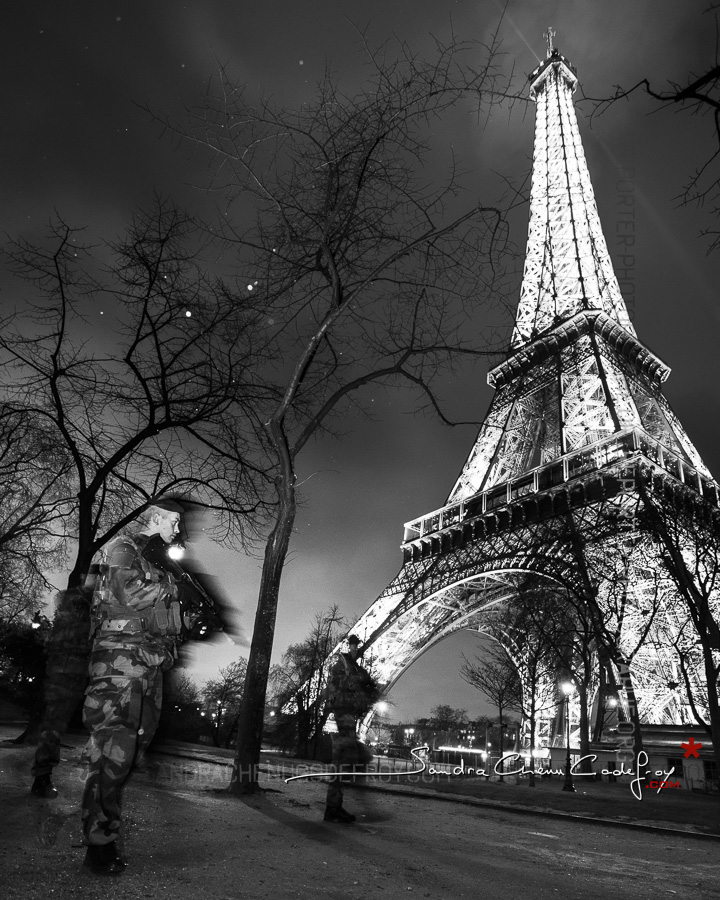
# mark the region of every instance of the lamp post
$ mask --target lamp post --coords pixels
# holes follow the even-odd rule
[[[574,685],[570,681],[561,683],[561,688],[565,696],[566,743],[565,781],[562,790],[565,791],[575,792],[575,788],[573,783],[571,769],[570,740],[569,699],[574,690]]]

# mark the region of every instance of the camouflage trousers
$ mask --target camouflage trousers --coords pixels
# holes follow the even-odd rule
[[[341,809],[343,801],[342,780],[342,773],[351,771],[355,765],[361,762],[358,747],[356,717],[353,713],[346,713],[335,710],[334,714],[337,730],[332,739],[333,748],[332,757],[332,765],[336,773],[329,781],[326,799],[326,806],[331,809]]]
[[[61,739],[82,700],[88,680],[88,660],[90,653],[89,626],[89,596],[84,590],[77,588],[61,592],[49,640],[44,685],[44,709],[40,727],[39,739],[31,774],[36,777],[50,773],[59,762]]]
[[[82,701],[88,679],[88,651],[82,648],[74,651],[56,651],[49,654],[46,670],[46,677],[44,698],[45,704],[38,744],[31,773],[35,777],[51,773],[60,760],[61,740],[76,710]]]
[[[122,790],[133,766],[143,755],[154,735],[159,722],[162,700],[162,672],[158,655],[137,646],[94,649],[89,668],[90,679],[83,710],[83,720],[91,735],[85,751],[88,769],[82,801],[82,824],[86,844],[107,844],[117,839],[121,823]]]

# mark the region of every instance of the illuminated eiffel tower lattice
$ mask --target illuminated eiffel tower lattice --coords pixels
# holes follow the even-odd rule
[[[627,710],[630,692],[644,722],[678,724],[691,722],[691,695],[702,707],[703,683],[690,620],[669,567],[673,534],[690,567],[702,554],[677,524],[678,516],[716,528],[719,489],[661,392],[670,369],[638,340],[619,288],[602,231],[572,99],[578,80],[570,63],[550,45],[547,59],[530,75],[530,93],[537,106],[528,241],[520,298],[508,356],[487,375],[495,395],[469,456],[443,507],[405,524],[402,570],[352,629],[367,643],[363,651],[381,682],[388,687],[427,649],[461,628],[486,633],[501,642],[522,671],[530,648],[526,635],[503,614],[521,599],[587,596],[611,643],[596,646],[586,708],[595,725],[608,714],[607,697]],[[550,743],[557,706],[557,669],[548,682],[534,731],[536,746]],[[542,693],[542,685],[523,679],[524,692]]]

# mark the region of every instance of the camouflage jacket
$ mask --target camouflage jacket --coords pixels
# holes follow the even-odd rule
[[[357,716],[363,716],[378,698],[377,687],[371,675],[348,654],[343,652],[331,669],[326,688],[326,701],[331,711],[335,713],[351,713]]]
[[[171,648],[181,629],[181,619],[177,585],[172,575],[155,566],[142,555],[148,535],[138,534],[119,538],[110,545],[102,562],[93,597],[91,613],[91,628],[95,649],[99,646],[115,647],[125,644],[149,643],[157,646],[158,650]]]

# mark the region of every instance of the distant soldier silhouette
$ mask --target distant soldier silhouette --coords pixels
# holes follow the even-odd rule
[[[329,781],[326,800],[325,820],[349,825],[357,818],[343,809],[342,775],[367,760],[363,758],[362,749],[357,737],[357,722],[370,708],[378,697],[377,687],[372,677],[357,661],[361,639],[352,633],[347,639],[348,651],[341,654],[331,669],[326,690],[326,702],[335,719],[337,734],[333,735],[332,763],[336,774]]]

